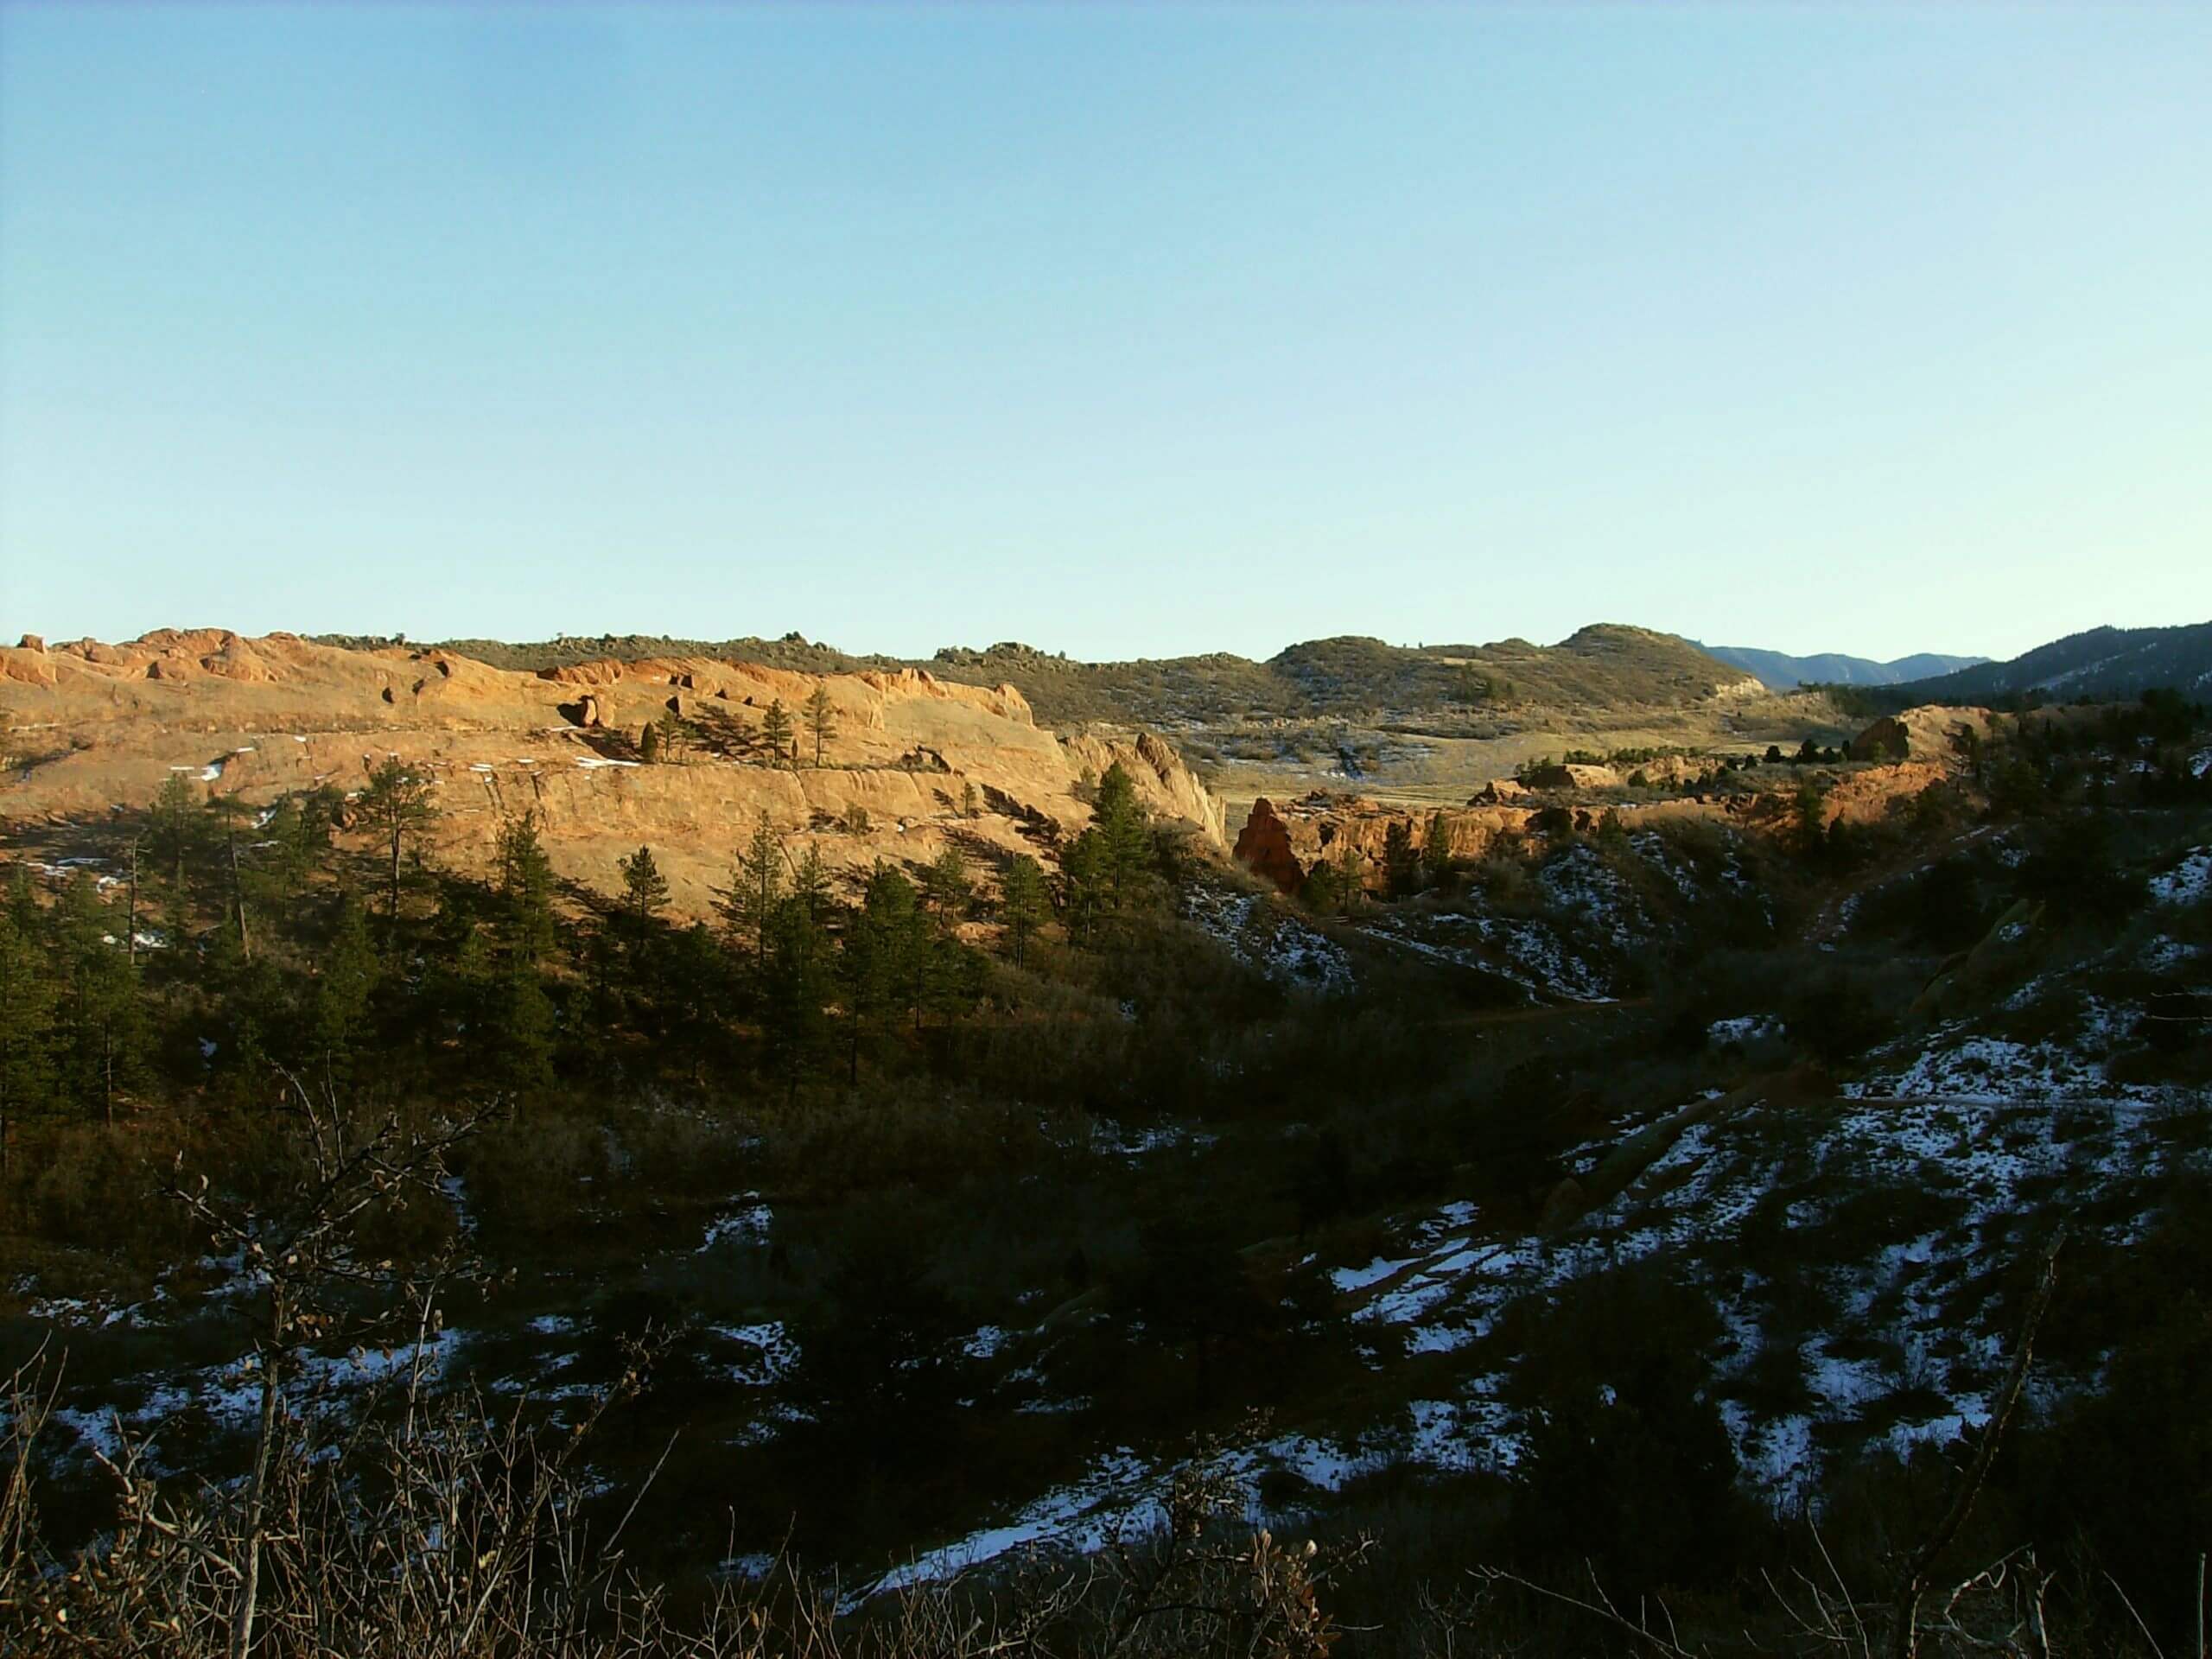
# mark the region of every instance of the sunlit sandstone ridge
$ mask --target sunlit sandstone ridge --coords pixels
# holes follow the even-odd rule
[[[649,843],[683,913],[705,915],[741,841],[764,811],[795,858],[811,842],[833,871],[862,869],[877,859],[920,864],[955,841],[982,857],[1019,850],[1047,856],[1089,821],[1088,785],[1118,760],[1154,812],[1223,841],[1223,809],[1164,741],[1118,729],[1040,730],[1020,690],[953,684],[918,669],[819,677],[705,658],[591,662],[534,673],[505,671],[445,651],[340,650],[281,633],[251,639],[220,630],[160,631],[118,645],[89,640],[0,650],[0,745],[6,750],[0,822],[79,820],[118,804],[144,804],[173,772],[255,804],[319,785],[358,791],[372,767],[396,755],[432,782],[440,817],[429,838],[438,859],[483,870],[504,817],[535,809],[558,874],[605,891],[619,885],[616,860]],[[804,709],[818,687],[827,695],[833,726],[817,766]],[[679,733],[662,763],[643,764],[645,728],[671,716]],[[779,702],[792,729],[783,759],[771,756],[763,729]]]

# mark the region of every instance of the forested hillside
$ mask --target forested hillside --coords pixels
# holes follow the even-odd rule
[[[470,1653],[1576,1653],[1866,1645],[1963,1655],[2037,1619],[2056,1652],[2186,1651],[2211,1477],[2193,1393],[2212,1343],[2193,1285],[2212,1273],[2206,1012],[2212,997],[2212,738],[2199,710],[2158,700],[2004,728],[1937,763],[1776,757],[1796,803],[1783,817],[1635,820],[1571,792],[1464,858],[1402,817],[1370,864],[1321,859],[1287,897],[1150,811],[1116,766],[1099,779],[1088,826],[1036,859],[956,840],[924,868],[829,872],[767,823],[739,841],[710,919],[672,921],[658,846],[635,846],[605,888],[556,879],[531,816],[513,816],[483,871],[441,865],[433,805],[397,761],[354,800],[306,790],[244,812],[181,772],[151,807],[16,831],[0,930],[4,1359],[20,1376],[0,1558],[0,1636],[12,1650],[226,1651],[245,1560],[264,1561],[254,1618],[280,1648],[323,1618],[358,1621],[358,1651],[427,1651],[463,1590],[486,1609]],[[1841,810],[1874,775],[1924,782],[1875,813]]]

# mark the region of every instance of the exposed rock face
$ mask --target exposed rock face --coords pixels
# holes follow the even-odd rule
[[[1462,861],[1479,861],[1507,840],[1536,835],[1541,797],[1508,780],[1497,780],[1463,809],[1427,811],[1381,804],[1369,798],[1316,791],[1287,804],[1258,799],[1235,845],[1236,856],[1287,892],[1296,892],[1319,861],[1350,862],[1369,886],[1380,883],[1388,837],[1394,824],[1402,826],[1417,853],[1440,835],[1449,857]],[[1929,717],[1906,729],[1944,734],[1941,756],[1847,769],[1816,768],[1802,775],[1823,785],[1823,823],[1868,824],[1879,822],[1900,803],[1960,777],[1964,758],[1949,734],[1974,725],[1948,717],[1981,715],[1977,729],[1986,733],[1990,721],[1981,710],[1912,710]],[[1623,803],[1612,808],[1628,830],[1692,817],[1764,833],[1795,828],[1798,816],[1795,779],[1788,788]],[[1589,833],[1603,815],[1599,805],[1567,807],[1574,832]],[[1548,769],[1560,773],[1611,772],[1611,769],[1575,766]],[[1601,787],[1584,780],[1577,787]]]
[[[1660,757],[1628,767],[1625,776],[1630,785],[1640,776],[1644,785],[1651,786],[1674,786],[1694,781],[1713,770],[1716,763],[1709,758],[1675,755]]]
[[[538,677],[557,683],[573,685],[614,684],[623,677],[623,664],[609,659],[547,668],[539,671]]]
[[[1539,789],[1580,789],[1598,790],[1618,789],[1623,786],[1623,777],[1610,766],[1577,763],[1560,763],[1537,768],[1526,779],[1529,785]]]
[[[1442,836],[1449,856],[1471,861],[1487,855],[1503,838],[1529,834],[1535,814],[1532,809],[1510,806],[1481,806],[1422,813],[1383,805],[1368,798],[1315,792],[1281,806],[1264,798],[1256,801],[1235,846],[1235,856],[1287,892],[1295,893],[1319,862],[1351,863],[1364,882],[1379,881],[1389,833],[1393,825],[1404,825],[1414,851],[1424,850],[1433,837]]]
[[[1513,779],[1495,779],[1489,781],[1469,799],[1469,805],[1501,804],[1524,802],[1531,797],[1532,791],[1522,783]]]
[[[27,685],[52,686],[56,683],[56,673],[44,651],[18,647],[0,651],[0,679]]]
[[[280,634],[250,640],[217,631],[165,632],[116,646],[86,640],[48,651],[0,650],[0,728],[39,728],[60,753],[0,785],[0,821],[89,817],[150,799],[175,767],[207,774],[207,790],[260,803],[319,785],[354,791],[386,755],[397,756],[429,778],[442,816],[433,835],[439,855],[462,868],[487,868],[503,818],[534,809],[558,873],[607,890],[620,885],[614,861],[645,842],[671,880],[678,912],[706,916],[739,847],[763,812],[797,855],[810,842],[833,871],[862,872],[877,859],[919,865],[955,843],[981,861],[1021,850],[1049,857],[1091,817],[1080,778],[1120,761],[1149,807],[1220,842],[1224,810],[1166,742],[1149,734],[1077,734],[1063,740],[1036,727],[1018,690],[952,684],[918,671],[823,677],[705,658],[588,664],[542,675],[505,671],[446,652],[337,650]],[[834,722],[821,767],[771,763],[760,738],[768,708],[781,701],[807,763],[814,748],[800,713],[817,687],[826,691]],[[670,764],[642,765],[630,735],[667,713],[672,688],[695,737]],[[865,809],[869,830],[853,836],[841,827],[854,806]],[[974,819],[960,812],[969,784],[979,804]]]
[[[1994,721],[1989,710],[1979,708],[1923,705],[1876,721],[1851,741],[1847,752],[1853,760],[1923,760],[1947,764],[1955,761],[1972,743],[1989,738]]]
[[[1128,738],[1088,734],[1072,735],[1060,740],[1078,775],[1086,769],[1099,778],[1117,761],[1131,779],[1140,797],[1154,813],[1192,825],[1217,844],[1225,841],[1224,809],[1186,767],[1171,746],[1147,731]],[[1007,686],[1001,692],[1011,692],[1018,702],[1020,695]],[[1027,704],[1020,702],[1026,717]]]
[[[1295,893],[1303,882],[1306,869],[1294,850],[1287,824],[1277,813],[1273,803],[1264,797],[1256,799],[1232,849],[1236,859],[1287,893]]]

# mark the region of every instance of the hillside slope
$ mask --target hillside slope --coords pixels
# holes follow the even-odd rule
[[[598,659],[694,657],[752,663],[817,675],[912,668],[960,684],[1015,686],[1046,725],[1104,720],[1138,724],[1200,724],[1255,715],[1288,718],[1383,712],[1412,718],[1444,716],[1485,701],[1582,712],[1672,706],[1741,684],[1745,674],[1675,636],[1622,625],[1588,626],[1554,646],[1514,639],[1482,645],[1395,645],[1366,636],[1338,636],[1294,644],[1262,663],[1230,653],[1089,664],[1014,641],[983,648],[945,647],[927,660],[850,654],[792,633],[776,639],[749,637],[715,641],[637,635],[563,638],[530,644],[458,639],[417,649],[462,655],[499,669],[534,672]],[[311,643],[360,650],[389,650],[399,642],[372,636],[317,636]]]
[[[2171,687],[2192,697],[2212,692],[2212,622],[2178,626],[2130,629],[2100,627],[2063,638],[2007,661],[1986,664],[1899,686],[1897,691],[1911,702],[1979,702],[2003,696],[2038,692],[2065,698],[2133,697],[2153,687]]]
[[[1369,637],[1343,636],[1294,644],[1263,662],[1225,652],[1117,663],[1086,663],[1017,642],[942,649],[927,660],[855,655],[791,634],[775,639],[684,640],[644,636],[567,637],[525,645],[471,639],[431,646],[512,671],[544,671],[601,659],[681,658],[745,662],[810,675],[925,671],[941,683],[1015,689],[1048,730],[1095,724],[1172,733],[1183,757],[1211,791],[1240,803],[1353,781],[1367,794],[1451,805],[1525,761],[1574,750],[1759,751],[1774,742],[1793,750],[1807,735],[1829,744],[1847,734],[1842,715],[1817,693],[1780,694],[1675,636],[1622,625],[1587,626],[1552,646],[1512,639],[1480,645],[1395,645]],[[391,639],[330,636],[315,642],[374,651],[399,648]]]

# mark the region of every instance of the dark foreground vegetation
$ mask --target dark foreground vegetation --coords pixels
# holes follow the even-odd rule
[[[1878,827],[1821,832],[1815,789],[1796,831],[1741,841],[1695,823],[1647,842],[1563,827],[1471,868],[1408,859],[1385,898],[1324,877],[1305,920],[1145,817],[1116,778],[1059,869],[960,856],[842,888],[763,835],[734,868],[717,925],[674,925],[648,848],[613,896],[562,888],[527,818],[511,824],[488,881],[426,862],[423,794],[395,767],[357,801],[306,796],[245,812],[179,781],[154,805],[22,850],[0,915],[0,1359],[15,1376],[0,1530],[0,1645],[11,1653],[213,1654],[2202,1653],[2202,1554],[2212,1540],[2212,1171],[2204,1160],[2211,917],[2202,897],[2157,901],[2145,880],[2207,840],[2202,714],[2162,699],[2021,735]],[[2186,1103],[2156,1122],[2174,1172],[2139,1225],[2087,1185],[2035,1187],[1976,1226],[1957,1325],[1992,1332],[1977,1421],[1831,1458],[1783,1502],[1738,1465],[1713,1361],[1724,1323],[1714,1288],[1632,1253],[1509,1311],[1465,1350],[1430,1351],[1363,1318],[1329,1267],[1392,1254],[1404,1215],[1459,1204],[1508,1236],[1549,1237],[1621,1179],[1656,1105],[1757,1096],[1810,1125],[1897,1039],[1985,1016],[2026,1050],[2072,1040],[2072,1015],[2030,994],[2063,968],[2098,1007],[2137,1007],[2108,1077]],[[1376,1462],[1325,1485],[1252,1458],[1252,1447],[1401,1414],[1465,1376],[1485,1344],[1510,1352],[1511,1455]],[[1904,1185],[1832,1192],[1817,1236],[1778,1205],[1745,1232],[1740,1266],[1813,1303],[1843,1259],[1935,1228]],[[1111,1520],[957,1570],[892,1571],[1122,1451],[1156,1478]],[[1402,945],[1475,923],[1552,927],[1607,991],[1571,995]],[[1596,872],[1656,919],[1630,934],[1547,896]],[[1348,966],[1327,983],[1274,969],[1255,940],[1294,926]],[[1728,1387],[1802,1402],[1802,1381],[1753,1370]],[[1234,904],[1242,932],[1193,925],[1205,902]]]

